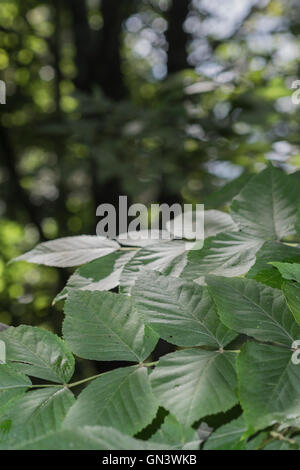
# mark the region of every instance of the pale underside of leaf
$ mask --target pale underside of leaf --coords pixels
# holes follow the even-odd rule
[[[124,266],[135,254],[138,250],[133,250],[124,253],[120,251],[104,256],[78,268],[72,276],[70,277],[66,286],[60,294],[53,301],[54,304],[59,301],[64,300],[68,297],[68,293],[72,290],[104,291],[113,289],[119,285],[120,281],[120,277]]]
[[[184,214],[178,216],[171,220],[166,224],[167,228],[175,237],[191,239],[197,238],[203,232],[197,233],[197,228],[202,228],[203,222],[204,219],[204,236],[205,238],[216,235],[221,232],[236,231],[239,229],[228,213],[223,212],[216,210],[206,210],[204,214],[193,211],[188,220],[184,219]]]
[[[125,266],[122,272],[120,280],[121,292],[129,293],[134,285],[141,271],[144,267],[177,277],[180,275],[186,262],[186,257],[187,247],[186,242],[179,240],[175,240],[170,242],[165,242],[140,249]]]
[[[255,255],[262,245],[263,241],[252,236],[239,232],[219,233],[216,237],[211,237],[205,240],[204,246],[202,250],[191,250],[188,254],[187,263],[180,277],[190,280],[192,280],[204,284],[204,276],[210,274],[226,276],[230,277],[243,275],[248,272],[250,268],[255,262]]]
[[[61,267],[67,267],[78,266],[111,253],[119,249],[119,244],[112,240],[103,237],[83,235],[81,236],[71,237],[67,237],[42,243],[29,252],[13,260],[16,261],[23,261],[50,266]]]

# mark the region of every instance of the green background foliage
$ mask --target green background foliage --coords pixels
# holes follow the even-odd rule
[[[280,441],[281,426],[290,430],[296,423],[282,423],[289,412],[274,400],[275,409],[253,409],[253,394],[259,374],[236,394],[236,380],[233,364],[234,352],[216,353],[232,344],[232,351],[239,350],[245,334],[262,343],[259,350],[250,345],[243,347],[238,362],[239,374],[265,356],[277,357],[284,382],[296,387],[298,378],[279,348],[297,338],[300,315],[298,273],[300,260],[298,200],[299,174],[299,105],[292,103],[292,83],[299,78],[299,2],[295,0],[246,0],[242,2],[209,0],[0,0],[0,78],[7,86],[6,104],[0,107],[0,323],[19,327],[1,332],[7,343],[10,367],[1,368],[1,381],[19,386],[0,391],[0,416],[20,400],[17,410],[28,405],[29,415],[37,403],[49,403],[43,416],[22,434],[20,424],[28,416],[15,414],[1,421],[1,431],[26,448],[48,426],[52,433],[40,439],[39,448],[66,447],[114,448],[116,442],[125,449],[156,445],[199,448],[198,423],[202,418],[216,430],[204,448],[289,448],[295,445],[293,436]],[[118,195],[127,195],[129,203],[204,203],[206,211],[206,239],[203,250],[186,252],[183,240],[129,248],[110,240],[100,243],[94,236],[97,223],[96,208],[100,203],[118,204]],[[119,380],[119,365],[127,378],[115,398],[121,415],[117,419],[105,408],[100,422],[87,410],[83,417],[70,411],[70,424],[78,419],[85,428],[63,429],[62,424],[74,400],[69,389],[62,392],[55,383],[78,382],[93,375],[108,373],[87,386],[81,397],[85,410],[93,387],[99,386],[99,404],[112,383]],[[208,371],[224,391],[223,397],[215,396],[213,390],[202,390],[207,408],[197,398],[204,382],[194,374],[194,369]],[[129,390],[146,395],[149,411],[137,402],[123,436],[125,396],[130,399]],[[170,399],[163,377],[168,377],[193,404],[189,412]],[[164,354],[169,354],[149,377],[152,366],[139,369],[133,363],[147,360],[154,363]],[[54,388],[26,391],[30,375],[35,389],[43,380],[53,380]],[[261,375],[269,374],[273,384],[282,384],[267,364]],[[178,373],[187,357],[195,367]],[[229,383],[218,376],[220,366],[227,371]],[[249,410],[241,418],[239,405],[230,410],[237,401]],[[80,342],[83,325],[90,342]],[[157,412],[160,422],[148,430]],[[262,429],[272,425],[278,419],[280,429]],[[20,362],[24,354],[28,355],[28,365]],[[103,310],[89,306],[103,302]],[[17,263],[7,264],[14,258],[24,259]],[[24,261],[33,261],[46,265],[41,267]],[[257,434],[247,439],[257,424]],[[28,344],[37,347],[29,355]],[[78,384],[76,397],[84,385]],[[82,320],[83,311],[90,321]],[[64,319],[62,300],[66,302]],[[58,339],[64,335],[67,345]],[[75,371],[73,353],[77,355]]]

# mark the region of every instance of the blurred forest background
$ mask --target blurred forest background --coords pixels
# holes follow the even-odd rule
[[[299,136],[299,107],[291,102],[292,83],[300,77],[300,1],[294,0],[0,0],[0,78],[7,84],[7,105],[0,105],[0,321],[9,324],[29,323],[57,330],[60,323],[60,306],[50,308],[51,301],[65,283],[69,272],[22,263],[6,266],[9,260],[31,248],[40,241],[76,234],[95,234],[97,205],[104,202],[116,203],[119,195],[128,195],[129,202],[204,202],[207,208],[224,206],[253,172],[259,170],[268,159],[292,172],[300,167]]]

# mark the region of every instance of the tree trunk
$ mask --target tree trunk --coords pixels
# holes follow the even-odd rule
[[[168,73],[170,74],[178,72],[188,67],[187,56],[187,50],[188,34],[183,30],[183,25],[188,13],[190,0],[173,0],[167,16],[168,24],[168,30],[166,35],[168,43]]]
[[[120,0],[117,2],[112,2],[112,0],[102,0],[101,5],[101,11],[103,19],[103,27],[99,35],[99,40],[93,55],[93,63],[92,67],[95,72],[94,81],[99,84],[106,95],[112,99],[118,101],[126,97],[127,93],[126,87],[122,70],[121,49],[121,38],[123,21],[128,18],[132,11],[134,11],[134,0]]]
[[[89,92],[92,86],[92,80],[90,68],[91,48],[91,32],[88,21],[87,15],[86,2],[83,0],[66,0],[68,8],[71,12],[73,24],[73,29],[74,41],[76,49],[76,56],[77,76],[74,81],[77,88],[82,91]]]

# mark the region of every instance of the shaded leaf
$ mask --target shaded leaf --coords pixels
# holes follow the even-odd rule
[[[218,207],[222,207],[226,205],[232,201],[232,200],[241,190],[250,179],[252,175],[244,171],[242,175],[226,184],[218,190],[209,195],[205,199],[205,207],[213,208]]]
[[[163,423],[158,431],[151,437],[150,442],[152,441],[157,443],[166,444],[170,445],[173,449],[194,450],[199,450],[201,440],[196,430],[189,426],[185,426],[178,422],[178,420],[172,415],[167,415]]]
[[[265,170],[251,178],[250,180],[237,196],[233,200],[230,211],[233,219],[239,226],[242,230],[256,237],[262,238],[266,240],[279,240],[285,237],[295,234],[294,224],[295,224],[297,211],[295,202],[299,196],[297,186],[293,184],[291,177],[280,170],[269,165]]]
[[[262,341],[269,341],[278,343],[290,347],[292,343],[295,339],[300,338],[300,330],[289,310],[282,292],[249,279],[231,279],[227,278],[210,276],[207,280],[209,286],[209,290],[215,302],[222,322],[228,327],[234,330]]]
[[[2,442],[5,447],[18,444],[21,446],[26,442],[36,438],[40,438],[52,431],[58,430],[68,410],[76,400],[73,395],[67,388],[50,387],[28,392],[15,403],[13,408],[3,419],[11,423],[10,428]]]
[[[6,364],[0,364],[0,393],[11,390],[22,389],[20,390],[25,390],[31,385],[31,381],[27,376],[22,373],[16,371],[10,366]],[[1,400],[2,395],[0,395]]]
[[[220,321],[218,317],[212,300],[206,288],[200,286],[192,282],[161,275],[162,274],[152,271],[145,271],[138,279],[132,293],[133,298],[138,310],[143,316],[145,320],[162,338],[171,343],[183,346],[199,346],[203,345],[218,348],[223,347],[236,337],[236,333],[228,330]]]
[[[300,325],[300,285],[296,283],[289,281],[285,281],[282,286],[282,289],[287,302],[289,308],[298,324]],[[300,335],[299,334],[298,339],[300,339]]]
[[[260,250],[256,254],[256,259],[255,263],[247,274],[246,277],[254,279],[276,288],[280,288],[282,283],[282,278],[276,268],[269,263],[273,261],[300,261],[300,246],[292,246],[274,241],[269,241],[264,243]]]
[[[237,361],[238,369],[241,405],[243,406],[246,423],[257,430],[266,427],[276,422],[284,421],[286,416],[299,415],[300,411],[299,389],[300,387],[300,366],[291,362],[292,351],[281,347],[248,342],[243,347]]]
[[[273,262],[271,264],[277,268],[284,279],[291,280],[295,281],[300,283],[300,264],[294,263]]]
[[[141,362],[149,356],[158,341],[158,336],[150,328],[145,326],[132,301],[128,296],[106,292],[72,291],[65,305],[66,316],[63,327],[64,336],[69,346],[74,353],[83,358],[105,361],[119,360]]]
[[[160,404],[172,413],[184,425],[190,425],[204,416],[228,410],[238,401],[235,393],[236,383],[235,362],[236,354],[229,352],[208,351],[192,349],[187,349],[173,353],[162,357],[151,375],[151,380],[154,392],[158,399]]]
[[[247,429],[243,416],[241,416],[234,420],[229,423],[222,426],[215,431],[204,445],[204,450],[246,450],[245,441],[242,437]]]
[[[11,327],[0,333],[0,339],[4,341],[6,345],[6,355],[7,361],[11,363],[15,369],[28,375],[56,382],[67,383],[74,373],[74,358],[62,339],[50,332],[36,327],[22,325],[16,328]]]
[[[94,426],[84,426],[76,428],[63,430],[55,432],[49,432],[46,436],[38,437],[20,445],[16,445],[12,444],[8,449],[29,450],[116,450],[171,450],[171,447],[166,444],[159,444],[140,440],[127,436],[115,429],[106,427]]]
[[[133,366],[113,370],[104,374],[95,380],[84,389],[79,396],[76,402],[70,410],[64,423],[64,427],[74,427],[86,425],[97,425],[110,426],[123,432],[129,435],[133,435],[139,432],[153,420],[159,407],[151,389],[146,367]]]

